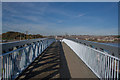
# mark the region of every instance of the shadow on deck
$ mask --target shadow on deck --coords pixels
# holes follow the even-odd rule
[[[22,74],[20,74],[20,76],[15,79],[17,80],[26,80],[31,79],[29,80],[34,79],[38,79],[36,78],[45,79],[60,78],[71,78],[67,63],[65,57],[62,46],[60,42],[56,42],[54,43],[43,52],[40,56],[36,58],[34,62],[25,70],[24,70]]]

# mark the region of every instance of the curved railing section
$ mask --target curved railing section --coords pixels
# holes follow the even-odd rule
[[[15,79],[22,71],[28,67],[28,64],[29,66],[31,62],[32,63],[36,58],[37,57],[51,44],[55,41],[55,39],[41,38],[39,39],[35,39],[20,41],[8,43],[1,44],[2,46],[2,52],[0,56],[0,63],[1,61],[0,70],[0,79]]]
[[[89,46],[87,46],[78,42],[78,41],[66,39],[61,40],[66,43],[80,58],[96,75],[96,76],[101,79],[105,78],[103,79],[107,79],[110,78],[108,79],[118,80],[119,78],[119,69],[120,71],[119,67],[119,63],[120,59],[117,57],[111,55],[106,52],[101,51],[96,49]]]
[[[105,52],[113,56],[119,57],[120,59],[120,49],[119,45],[113,46],[109,45],[96,42],[95,42],[84,40],[77,39],[69,38],[68,39],[82,44],[90,47],[101,51],[104,52]]]

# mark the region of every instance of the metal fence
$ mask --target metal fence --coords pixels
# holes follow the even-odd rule
[[[64,42],[76,53],[89,68],[95,73],[98,78],[107,80],[111,79],[114,80],[118,80],[119,78],[119,63],[120,59],[105,52],[100,51],[95,49],[82,44],[76,42],[71,40],[65,39],[61,40]]]
[[[90,41],[77,39],[69,38],[67,39],[80,43],[93,48],[99,50],[103,52],[107,52],[109,54],[120,58],[120,49],[119,44],[116,44],[116,46],[113,46],[101,43],[97,42]]]
[[[54,39],[49,39],[45,38],[43,39],[39,39],[29,40],[17,42],[18,43],[14,42],[9,44],[10,43],[6,44],[2,44],[3,50],[3,52],[5,52],[5,46],[7,50],[8,49],[6,52],[6,53],[2,53],[2,55],[0,55],[0,59],[3,61],[0,61],[1,63],[2,69],[1,67],[0,76],[1,78],[0,79],[14,79],[25,69],[26,69],[27,66],[31,64],[29,63],[32,63],[35,59],[37,57],[51,44],[56,40]],[[12,50],[11,51],[7,51],[10,50],[10,49],[12,48]],[[14,47],[11,47],[12,45]],[[11,46],[9,46],[10,44]]]

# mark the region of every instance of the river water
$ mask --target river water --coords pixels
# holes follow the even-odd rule
[[[110,45],[111,46],[120,47],[120,42],[119,44],[117,43],[99,43],[101,44]]]

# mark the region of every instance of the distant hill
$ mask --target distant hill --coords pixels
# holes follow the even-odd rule
[[[39,34],[33,35],[31,34],[27,35],[23,33],[10,31],[9,32],[3,33],[2,36],[2,40],[18,40],[31,39],[40,38],[42,38],[45,37]]]

